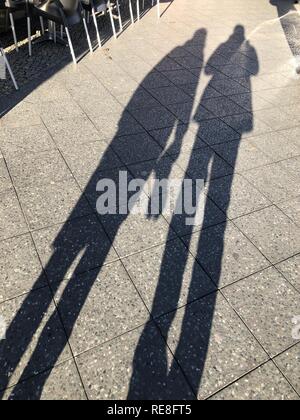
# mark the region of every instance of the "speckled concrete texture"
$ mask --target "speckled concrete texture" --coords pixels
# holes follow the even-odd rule
[[[83,55],[77,66],[73,66],[68,48],[52,43],[34,45],[32,58],[28,57],[24,21],[17,22],[20,53],[14,49],[11,33],[0,35],[20,88],[17,94],[9,80],[0,80],[0,318],[5,334],[0,342],[0,398],[13,400],[140,399],[181,400],[296,400],[300,398],[299,344],[300,340],[300,105],[300,79],[296,72],[300,48],[300,11],[292,0],[181,0],[161,1],[161,19],[157,19],[157,6],[146,0],[141,21],[130,24],[128,0],[120,0],[124,32],[115,18],[119,38],[113,39],[108,15],[98,17],[103,46],[97,49],[93,21],[88,25],[95,51],[89,55],[82,26],[72,28],[71,33],[77,55]],[[181,184],[186,177],[192,180],[188,191],[193,193],[196,179],[205,180],[201,201],[203,210],[195,227],[186,223],[186,214],[180,215],[162,205],[156,215],[149,212],[154,194],[153,180],[176,180]],[[147,204],[143,214],[100,214],[95,210],[105,182],[116,182],[117,211],[127,203],[119,175],[126,170],[129,182],[136,177],[145,182],[138,199]],[[40,28],[34,20],[33,33]]]

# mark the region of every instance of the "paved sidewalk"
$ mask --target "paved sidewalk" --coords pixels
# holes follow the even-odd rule
[[[11,100],[15,106],[0,119],[0,333],[6,324],[6,338],[0,342],[0,389],[2,399],[299,399],[300,392],[300,79],[296,72],[300,39],[300,17],[290,0],[175,0],[162,3],[162,19],[157,23],[156,9],[147,10],[141,21],[127,28],[118,40],[109,40],[102,49],[84,58],[76,69],[66,62],[24,85],[16,98],[12,92],[0,98],[3,107]],[[163,211],[158,217],[132,215],[102,216],[96,213],[97,182],[107,177],[117,181],[121,169],[137,179],[205,179],[205,208],[201,226],[187,226],[183,218]]]

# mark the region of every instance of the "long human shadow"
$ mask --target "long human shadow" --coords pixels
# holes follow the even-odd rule
[[[295,0],[270,0],[270,4],[276,7],[279,18],[287,41],[290,49],[294,57],[298,57],[300,60],[300,18],[299,13],[295,6]]]
[[[176,377],[178,370],[178,363],[182,368],[196,396],[198,394],[208,352],[216,301],[216,293],[207,294],[208,296],[198,301],[200,306],[188,305],[184,308],[184,314],[175,351],[173,340],[169,336],[173,322],[177,312],[173,311],[163,316],[155,317],[162,314],[168,298],[168,308],[177,307],[182,289],[182,281],[186,267],[193,236],[193,226],[187,227],[185,223],[185,217],[174,215],[171,223],[172,227],[178,231],[184,231],[186,235],[184,239],[186,250],[182,250],[181,255],[176,255],[177,260],[176,273],[167,272],[174,257],[172,250],[172,242],[167,241],[151,312],[166,341],[161,343],[157,342],[154,358],[160,358],[160,367],[163,373],[159,376],[161,381],[171,386],[176,383]],[[232,34],[226,42],[220,45],[210,58],[205,69],[206,73],[212,77],[201,99],[195,120],[199,123],[198,136],[205,139],[208,131],[217,132],[212,128],[217,123],[214,119],[201,122],[202,107],[206,105],[211,88],[218,87],[229,94],[232,86],[232,79],[224,77],[225,64],[231,64],[230,73],[238,71],[244,86],[248,92],[244,99],[244,105],[249,112],[244,114],[238,131],[239,135],[230,145],[230,162],[233,174],[240,143],[243,133],[252,131],[253,127],[251,84],[251,77],[258,73],[259,64],[255,50],[245,38],[244,28],[238,25]],[[189,287],[187,302],[192,302],[196,300],[195,291],[200,289],[201,283],[206,281],[199,269],[198,262],[204,268],[217,289],[220,280],[224,247],[224,239],[227,225],[226,221],[218,225],[218,230],[209,236],[207,228],[211,224],[213,208],[210,201],[206,200],[202,226],[198,242],[194,251],[197,261],[194,265]],[[155,388],[156,384],[150,380],[142,383],[141,378],[147,375],[147,366],[144,359],[147,352],[147,337],[151,332],[151,324],[147,323],[138,343],[133,361],[133,372],[128,395],[128,399],[137,399],[142,394],[144,398],[151,396],[161,397]],[[191,151],[190,161],[187,167],[187,174],[193,173],[193,179],[205,179],[208,197],[214,197],[214,185],[209,181],[224,176],[219,158],[211,148],[196,150]],[[230,204],[232,183],[233,177],[229,176],[223,192],[222,209],[226,215]],[[168,337],[172,343],[170,347],[174,356],[173,362],[168,367]],[[218,138],[225,140],[227,135],[226,125],[219,128]],[[178,390],[174,387],[168,394],[169,398],[178,399]],[[224,66],[215,67],[216,63],[224,62]],[[251,66],[251,74],[246,70]],[[200,158],[195,160],[196,152]],[[214,268],[208,272],[207,267]],[[182,389],[182,397],[184,397],[184,389]],[[144,389],[140,388],[145,385]]]
[[[162,158],[162,149],[146,132],[130,136],[129,144],[124,144],[124,134],[128,128],[128,114],[139,99],[140,92],[138,88],[133,95],[119,121],[118,130],[101,159],[97,169],[90,179],[84,191],[63,227],[53,242],[53,254],[44,269],[48,277],[51,288],[52,295],[48,294],[43,288],[33,291],[28,294],[7,330],[6,339],[0,343],[0,388],[2,397],[11,377],[18,368],[22,370],[19,383],[9,398],[14,399],[28,399],[27,388],[22,386],[22,382],[31,377],[37,372],[49,370],[37,379],[37,384],[34,394],[34,398],[39,399],[52,368],[59,359],[67,344],[80,313],[99,274],[108,255],[112,248],[112,244],[120,228],[128,216],[123,214],[115,216],[108,215],[104,217],[97,215],[95,211],[91,216],[78,218],[86,204],[86,198],[92,203],[96,204],[97,197],[96,184],[102,178],[100,174],[107,171],[107,164],[110,160],[112,151],[116,152],[122,162],[122,153],[130,152],[130,162],[137,162],[149,159],[141,150],[141,141],[147,150],[147,145],[152,145],[151,160],[143,173],[143,177],[146,181],[153,172],[159,177],[168,178],[175,160],[167,160]],[[172,115],[160,145],[167,151],[174,145],[166,146],[172,132],[176,131],[174,142],[179,154],[186,128],[179,130],[179,123],[178,118]],[[45,314],[53,301],[52,297],[60,288],[64,280],[66,284],[57,304],[58,313],[64,315],[64,323],[65,333],[57,327],[58,319],[57,311],[53,313],[45,324],[41,324]],[[193,38],[180,47],[184,48],[196,41],[199,46],[199,56],[201,64],[206,38],[206,30],[200,29],[195,33]],[[38,342],[29,360],[23,369],[20,365],[20,361],[29,347],[39,328],[41,331],[38,335]],[[36,289],[44,282],[44,273],[42,273],[32,288]],[[81,282],[76,275],[89,271],[85,282]],[[141,84],[143,85],[150,81],[153,75],[149,73]],[[68,274],[72,266],[76,265],[71,278],[66,280]],[[192,114],[193,101],[192,100],[186,113]],[[198,73],[198,80],[202,69],[200,65],[195,73]],[[169,60],[167,55],[158,65],[164,65],[164,60]],[[105,234],[105,229],[109,229],[108,235]],[[98,225],[97,220],[104,226]]]

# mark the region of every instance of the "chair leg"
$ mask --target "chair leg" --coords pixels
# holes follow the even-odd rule
[[[139,0],[137,0],[136,4],[137,6],[137,20],[140,21],[140,5]]]
[[[70,50],[73,61],[74,64],[77,65],[77,62],[73,46],[69,31],[68,27],[65,27],[66,36],[67,36],[68,43]]]
[[[142,3],[142,8],[144,11],[145,7],[145,0],[143,0]]]
[[[90,37],[88,30],[87,23],[85,17],[82,18],[84,27],[86,34],[88,44],[90,52],[91,53],[93,53],[93,50]]]
[[[40,23],[42,35],[46,34],[45,33],[44,21],[42,16],[40,16]]]
[[[13,73],[9,63],[7,59],[6,55],[3,49],[1,47],[0,51],[0,55],[3,57],[5,65],[7,68],[13,83],[16,90],[19,90],[19,88],[16,81]]]
[[[29,55],[31,58],[32,54],[32,48],[31,31],[31,22],[30,17],[27,17],[27,23],[28,39],[28,45]]]
[[[101,47],[101,42],[99,30],[98,26],[97,21],[96,15],[94,7],[92,7],[92,15],[94,23],[95,29],[96,29],[97,39],[99,47]]]
[[[134,18],[132,5],[132,1],[130,0],[129,1],[129,6],[131,21],[132,24],[134,24]]]
[[[110,2],[109,3],[108,7],[110,19],[113,32],[113,35],[115,39],[117,39],[117,35],[116,31],[113,17],[112,10]]]
[[[120,7],[119,0],[117,0],[116,4],[117,4],[118,17],[119,21],[120,30],[122,33],[123,29],[123,25],[121,16]]]
[[[9,13],[9,15],[11,26],[13,36],[15,47],[17,52],[19,51],[17,38],[16,33],[15,27],[14,18],[12,13]]]
[[[160,0],[157,0],[157,10],[158,18],[159,20],[161,16],[160,13]]]
[[[56,45],[57,41],[57,37],[56,28],[56,24],[57,23],[53,22],[53,40]]]

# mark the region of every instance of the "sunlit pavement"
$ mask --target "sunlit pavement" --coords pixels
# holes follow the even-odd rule
[[[6,92],[0,96],[2,112],[13,106],[0,120],[0,333],[6,332],[0,344],[0,386],[2,399],[299,399],[300,390],[300,80],[297,71],[300,60],[300,15],[291,0],[175,0],[161,3],[161,17],[158,22],[156,6],[146,10],[140,21],[128,26],[124,32],[81,60],[76,69],[69,63],[68,50],[63,51],[64,60],[46,73],[41,66],[41,78],[34,72],[27,78],[16,68],[16,76],[22,78],[20,91],[16,97],[9,83],[0,82]],[[205,209],[200,227],[187,226],[182,218],[164,213],[154,217],[133,215],[101,216],[96,212],[97,182],[105,178],[116,180],[121,169],[136,178],[205,179]],[[19,57],[14,54],[12,64],[17,63]],[[52,58],[55,62],[55,50],[51,45]]]

